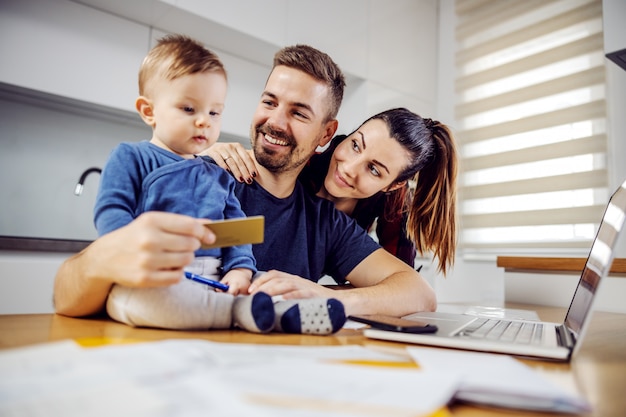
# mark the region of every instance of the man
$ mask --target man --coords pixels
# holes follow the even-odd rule
[[[336,117],[343,96],[344,78],[336,64],[326,54],[304,45],[284,48],[276,54],[274,64],[251,124],[251,139],[258,170],[256,182],[250,185],[239,184],[237,194],[247,215],[261,214],[266,216],[266,242],[253,248],[258,268],[267,272],[253,282],[249,292],[263,291],[273,296],[282,295],[285,299],[309,297],[335,297],[343,303],[347,314],[385,314],[399,316],[421,310],[434,310],[436,305],[434,291],[418,273],[376,244],[356,223],[334,208],[331,202],[309,196],[297,181],[298,175],[317,147],[326,145],[335,134],[338,124]],[[211,243],[215,237],[200,226],[196,219],[164,213],[146,213],[127,226],[100,238],[82,252],[69,259],[60,268],[55,279],[55,307],[58,313],[73,316],[93,314],[102,310],[112,283],[138,287],[170,285],[181,279],[183,267],[193,259],[193,252],[202,242]],[[355,288],[337,292],[316,284],[322,274],[332,275],[340,282],[349,281]]]

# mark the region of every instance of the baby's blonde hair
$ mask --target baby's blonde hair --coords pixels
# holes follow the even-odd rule
[[[226,77],[226,72],[222,63],[216,54],[207,49],[200,43],[187,36],[178,34],[169,34],[158,40],[157,46],[153,47],[144,59],[139,72],[139,95],[149,95],[149,82],[159,76],[170,81],[185,75],[208,72],[220,72]]]

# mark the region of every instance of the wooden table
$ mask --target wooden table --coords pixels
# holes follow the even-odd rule
[[[358,345],[382,347],[395,349],[403,348],[403,344],[365,339],[359,330],[343,329],[335,335],[329,336],[290,335],[274,333],[267,336],[239,331],[171,331],[132,328],[104,318],[75,319],[52,314],[35,315],[10,315],[0,316],[0,349],[11,348],[64,339],[85,340],[91,338],[108,338],[113,341],[134,340],[160,340],[170,338],[189,338],[204,339],[218,342],[297,345]],[[574,387],[588,399],[595,409],[589,416],[608,417],[626,417],[626,315],[602,312],[595,312],[592,318],[592,324],[580,350],[570,364],[520,359],[548,378],[566,387]],[[483,408],[464,404],[452,404],[449,409],[452,416],[555,416],[555,414],[535,413],[521,411]],[[543,320],[561,322],[566,312],[561,308],[521,305],[506,305],[511,308],[522,308],[535,310]]]

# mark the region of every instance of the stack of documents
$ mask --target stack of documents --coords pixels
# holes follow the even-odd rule
[[[101,416],[122,415],[145,416],[290,416],[307,417],[386,416],[447,416],[446,405],[455,398],[503,406],[519,406],[534,404],[533,408],[572,412],[588,411],[588,405],[578,397],[556,388],[520,363],[506,356],[488,355],[481,359],[483,366],[498,367],[491,376],[483,371],[475,377],[455,366],[468,359],[461,356],[469,353],[430,349],[410,348],[398,355],[357,346],[299,346],[232,344],[183,339],[83,348],[71,340],[0,352],[0,416]],[[498,363],[490,364],[488,357],[498,357]]]
[[[460,382],[453,399],[470,403],[509,408],[566,413],[582,413],[591,411],[590,405],[575,393],[570,392],[558,387],[529,367],[509,356],[505,355],[433,348],[406,348],[426,372],[436,372],[441,375],[446,374]]]

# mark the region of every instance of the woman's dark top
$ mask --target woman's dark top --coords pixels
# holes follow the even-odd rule
[[[355,219],[360,226],[369,232],[375,220],[377,220],[376,235],[381,246],[401,260],[413,267],[416,255],[416,249],[412,242],[408,239],[406,231],[406,210],[391,208],[386,206],[394,203],[392,198],[383,192],[379,192],[367,199],[359,199],[351,216]],[[347,136],[339,135],[334,138],[327,149],[322,153],[315,154],[310,160],[300,174],[299,179],[309,193],[315,194],[320,190],[328,170],[332,154],[336,148]]]

